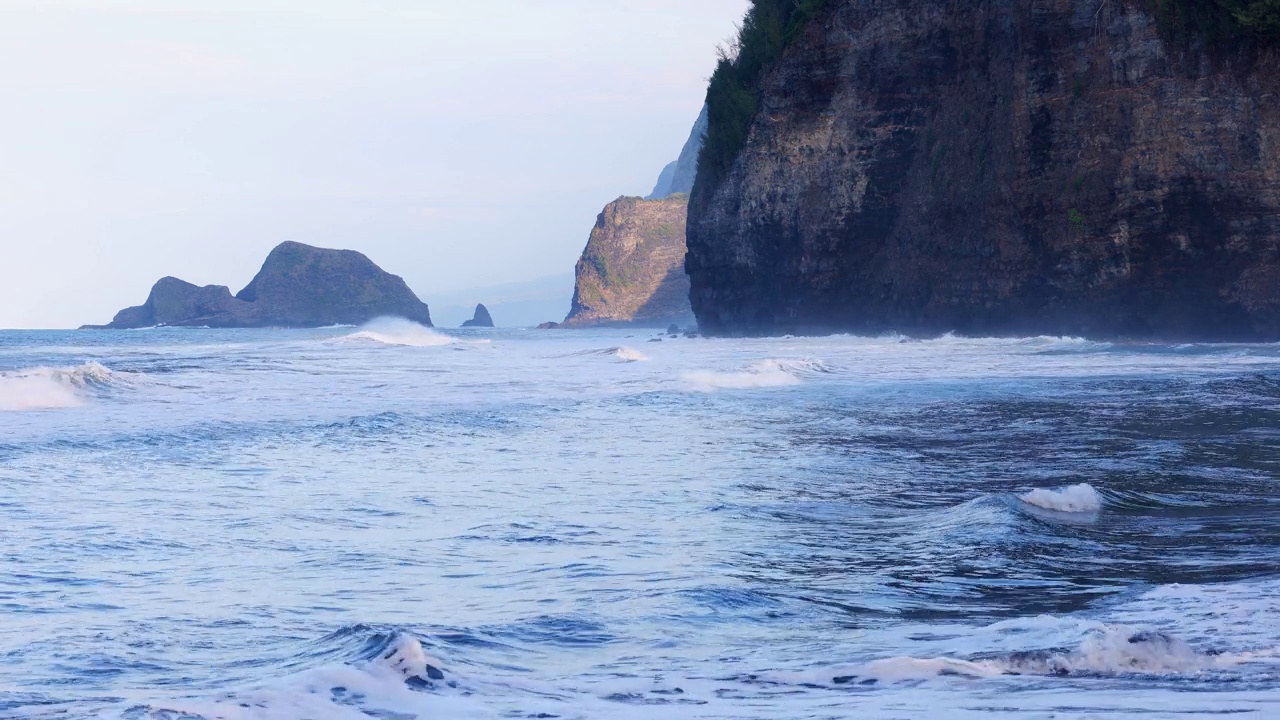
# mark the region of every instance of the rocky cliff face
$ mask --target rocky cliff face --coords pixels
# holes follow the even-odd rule
[[[1275,52],[1210,51],[1163,42],[1154,20],[1139,4],[1117,0],[993,0],[984,3],[926,0],[832,0],[766,77],[745,146],[717,187],[697,186],[690,209],[688,266],[692,303],[702,330],[724,334],[828,331],[1001,334],[1065,334],[1105,337],[1223,340],[1280,338],[1280,59]]]
[[[651,194],[645,199],[661,199],[677,193],[687,194],[692,191],[696,177],[698,157],[708,125],[707,108],[704,106],[677,160],[670,163],[662,170],[656,185]]]
[[[623,197],[609,204],[599,216],[583,254],[576,267],[575,291],[570,312],[563,325],[570,327],[634,325],[661,327],[673,322],[687,322],[693,318],[688,299],[689,284],[683,268],[688,196],[676,195],[658,200]]]
[[[197,286],[169,276],[155,283],[145,304],[120,311],[106,328],[134,328],[160,325],[198,327],[314,327],[337,324],[360,324],[381,316],[398,316],[430,326],[429,310],[399,277],[385,272],[360,253],[354,251],[322,249],[288,241],[274,248],[251,283],[233,298],[227,286]]]

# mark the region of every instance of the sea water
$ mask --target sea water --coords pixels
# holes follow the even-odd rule
[[[0,332],[0,717],[270,720],[484,718],[1047,718],[1280,717],[1280,346],[1113,344],[1061,338],[912,340],[904,338],[657,339],[652,331],[442,331],[386,320],[361,329]]]

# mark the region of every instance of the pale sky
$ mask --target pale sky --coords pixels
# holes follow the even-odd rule
[[[107,322],[118,309],[143,302],[153,281],[170,274],[198,284],[226,284],[234,293],[250,280],[271,247],[284,240],[360,250],[389,272],[400,274],[421,297],[570,271],[603,204],[622,194],[648,194],[664,164],[676,158],[702,103],[718,44],[731,36],[747,0],[0,0],[0,328],[55,328]]]

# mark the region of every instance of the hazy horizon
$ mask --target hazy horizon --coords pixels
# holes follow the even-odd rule
[[[601,207],[620,195],[647,195],[665,164],[676,158],[700,109],[719,43],[732,34],[746,0],[712,0],[692,6],[672,0],[626,0],[605,4],[566,0],[539,3],[481,0],[465,4],[386,2],[373,9],[355,0],[323,0],[301,7],[287,1],[12,0],[0,12],[0,84],[12,101],[0,124],[8,149],[0,174],[0,228],[7,260],[0,271],[0,328],[58,328],[105,322],[120,308],[141,303],[154,280],[166,275],[239,289],[250,280],[271,248],[285,240],[357,250],[404,279],[422,299],[570,272]]]

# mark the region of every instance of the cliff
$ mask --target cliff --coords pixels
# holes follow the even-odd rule
[[[1180,340],[1280,340],[1280,58],[1265,46],[1207,47],[1195,41],[1171,41],[1142,3],[1107,0],[993,0],[984,3],[926,0],[830,0],[793,33],[789,48],[762,74],[740,147],[718,125],[715,105],[704,160],[689,209],[687,262],[693,307],[702,330],[727,335],[833,331],[996,334],[1044,334]]]
[[[673,322],[686,323],[692,319],[688,301],[689,284],[683,268],[687,199],[686,195],[675,195],[659,200],[623,197],[607,205],[599,216],[576,269],[575,289],[570,311],[563,325],[569,327],[633,325],[663,327]]]
[[[145,304],[120,311],[109,325],[96,327],[123,329],[160,325],[198,327],[315,327],[338,324],[360,324],[381,316],[398,316],[430,326],[429,312],[400,277],[386,273],[362,254],[347,250],[322,249],[288,241],[274,248],[253,280],[233,297],[226,286],[197,286],[169,276],[155,283]]]
[[[680,193],[687,194],[692,191],[697,173],[698,157],[708,125],[707,107],[704,105],[677,160],[670,163],[663,169],[654,189],[646,199],[659,199]]]

